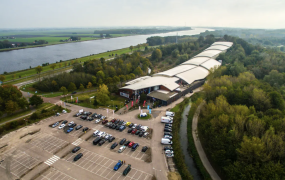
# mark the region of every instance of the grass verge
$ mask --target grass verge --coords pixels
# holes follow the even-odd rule
[[[140,117],[140,115],[139,113],[137,117],[142,120],[147,120],[151,118],[151,115],[149,114],[148,113],[146,117]]]

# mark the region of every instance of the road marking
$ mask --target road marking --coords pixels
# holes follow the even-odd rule
[[[76,146],[77,146],[83,142],[84,141],[80,138],[78,139],[74,142],[72,144]]]
[[[49,166],[56,162],[56,161],[60,159],[60,157],[59,157],[55,155],[53,156],[49,159],[44,162],[46,164]]]

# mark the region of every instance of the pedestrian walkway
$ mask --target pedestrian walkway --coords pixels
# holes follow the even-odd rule
[[[49,166],[50,166],[58,160],[61,158],[55,155],[53,156],[49,159],[44,162],[46,164]]]

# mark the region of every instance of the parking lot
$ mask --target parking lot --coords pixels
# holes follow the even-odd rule
[[[50,168],[49,170],[44,173],[40,175],[41,176],[36,179],[37,180],[76,180],[76,179],[58,170],[54,168]]]
[[[111,159],[98,154],[85,149],[81,149],[78,153],[82,153],[85,155],[79,160],[74,162],[73,160],[76,155],[77,154],[71,153],[70,153],[63,159],[70,163],[74,164],[88,171],[105,179],[110,179],[114,180],[118,179],[137,180],[147,180],[151,179],[152,175],[148,173],[141,171],[137,169],[133,168],[127,176],[123,176],[122,174],[123,170],[127,167],[127,163],[121,167],[118,171],[113,171],[113,167],[118,162]]]

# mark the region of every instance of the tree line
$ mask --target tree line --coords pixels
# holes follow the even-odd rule
[[[250,44],[242,39],[225,35],[222,39],[235,43],[226,53],[220,55],[217,59],[222,59],[224,65],[209,75],[207,83],[203,87],[204,99],[206,100],[206,104],[201,110],[198,128],[201,134],[201,138],[209,157],[218,169],[219,174],[225,179],[285,179],[285,173],[285,109],[283,83],[284,85],[284,69],[283,65],[284,55],[278,52],[258,46]]]

